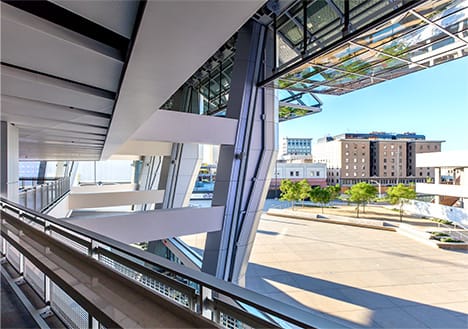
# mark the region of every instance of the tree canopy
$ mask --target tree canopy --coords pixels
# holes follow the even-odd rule
[[[311,189],[309,194],[312,201],[320,204],[322,209],[322,214],[324,211],[324,206],[330,202],[331,198],[331,192],[328,188],[314,187],[315,188]]]
[[[376,198],[377,194],[377,187],[365,182],[361,182],[354,185],[348,190],[345,192],[349,197],[349,201],[356,204],[356,213],[359,218],[359,209],[361,205],[363,208],[363,212],[365,212],[365,204]]]
[[[410,199],[415,199],[416,197],[416,193],[413,187],[411,186],[407,186],[403,184],[399,184],[391,187],[387,190],[387,197],[388,201],[392,204],[399,204],[400,208],[399,207],[400,217],[400,221],[402,221],[403,211],[403,206],[405,202]]]

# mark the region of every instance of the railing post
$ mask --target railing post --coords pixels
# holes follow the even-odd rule
[[[49,199],[50,199],[49,193],[50,193],[49,187],[49,183],[46,183],[46,207],[49,203]]]
[[[44,301],[48,307],[49,305],[50,307],[51,297],[51,282],[50,278],[46,275],[44,273]]]
[[[99,260],[99,255],[97,251],[98,247],[98,243],[94,240],[91,240],[91,242],[88,251],[88,255],[93,258],[97,260]]]
[[[210,302],[212,299],[212,290],[206,287],[202,286],[201,285],[200,294],[200,312],[202,316],[211,320],[213,319],[214,320],[215,315],[210,306]]]
[[[93,317],[89,312],[88,314],[88,328],[93,329],[99,329],[99,324],[98,320]]]
[[[33,188],[33,199],[34,197],[33,204],[33,208],[36,212],[37,208],[37,190],[35,185]]]
[[[19,275],[22,276],[24,275],[24,256],[21,252],[19,258]]]
[[[51,233],[51,225],[49,221],[45,220],[44,221],[44,233],[48,235],[51,235],[52,231]]]
[[[7,242],[3,237],[2,239],[2,256],[6,256],[7,250]]]

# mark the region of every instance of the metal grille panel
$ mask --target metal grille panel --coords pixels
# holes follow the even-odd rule
[[[191,298],[186,294],[158,281],[152,277],[145,275],[112,259],[103,255],[99,255],[99,261],[110,267],[115,270],[132,279],[139,282],[154,291],[165,296],[178,303],[186,307],[190,308],[191,302]]]
[[[45,296],[44,295],[44,286],[45,276],[36,266],[32,264],[29,260],[25,259],[24,270],[24,275],[26,279],[26,280],[41,297]]]
[[[222,312],[220,312],[219,315],[219,323],[224,327],[230,329],[252,329],[253,327],[247,325],[241,321],[232,316]]]
[[[68,328],[81,329],[85,329],[89,327],[89,316],[87,312],[67,294],[63,290],[53,283],[51,283],[51,306],[52,310],[56,313],[67,326]]]
[[[88,254],[88,248],[77,242],[62,235],[61,234],[54,231],[51,231],[51,235],[54,239],[58,240],[64,244],[84,254]]]
[[[6,258],[17,272],[20,272],[20,254],[18,250],[8,243],[7,244],[7,249]]]

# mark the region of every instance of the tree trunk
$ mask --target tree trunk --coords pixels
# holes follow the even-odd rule
[[[357,218],[359,218],[359,206],[360,206],[358,203],[356,208],[357,214]]]
[[[403,204],[404,203],[400,202],[400,222],[402,222],[403,208]]]

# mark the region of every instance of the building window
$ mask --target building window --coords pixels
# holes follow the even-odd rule
[[[364,157],[361,161],[363,164],[365,161]]]
[[[349,173],[345,173],[345,176],[349,176]]]
[[[385,164],[383,167],[386,171],[387,167]]]
[[[384,156],[387,156],[387,152],[385,150],[384,152]]]
[[[346,148],[350,147],[349,146],[346,142],[345,147]]]
[[[316,176],[319,177],[320,176],[320,172],[318,171],[316,171]]]
[[[290,171],[290,175],[291,177],[294,176],[294,172],[292,171]]]
[[[387,163],[387,159],[385,157],[383,160],[384,163]]]
[[[299,171],[296,171],[295,173],[298,178],[299,175]]]
[[[357,159],[355,158],[353,160],[355,164],[357,161]]]
[[[394,176],[395,175],[394,172],[391,172],[391,176]]]
[[[435,145],[434,148],[437,149],[438,149],[438,145]]]
[[[356,178],[357,175],[356,171],[355,173],[354,171],[353,176],[355,176]]]

